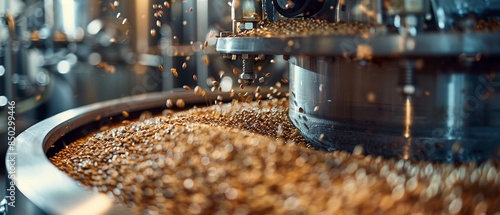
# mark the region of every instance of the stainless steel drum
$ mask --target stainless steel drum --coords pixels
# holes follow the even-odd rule
[[[18,189],[33,203],[47,213],[52,214],[69,214],[73,213],[94,214],[128,214],[132,212],[127,209],[113,204],[111,199],[104,194],[95,194],[86,189],[77,182],[55,167],[47,158],[47,153],[53,153],[70,141],[89,134],[94,131],[98,131],[100,127],[124,120],[122,111],[130,112],[130,118],[138,118],[143,111],[148,111],[154,113],[159,113],[166,108],[166,99],[183,99],[187,107],[195,105],[201,106],[206,105],[206,101],[214,101],[219,94],[229,99],[229,93],[208,93],[206,98],[184,90],[149,94],[98,103],[66,111],[42,121],[31,127],[19,135],[16,140],[16,146],[8,152],[6,159],[7,169],[15,171],[13,181]],[[16,162],[10,162],[12,158]]]
[[[356,145],[363,146],[365,153],[404,159],[429,160],[446,162],[461,161],[478,161],[500,157],[500,84],[499,71],[483,69],[476,67],[466,68],[455,59],[438,63],[436,59],[422,60],[420,69],[413,74],[407,74],[398,62],[383,62],[379,64],[361,65],[356,62],[349,62],[321,57],[298,57],[290,59],[290,87],[291,93],[290,119],[315,146],[329,151],[336,150],[353,150]],[[417,87],[412,95],[405,95],[404,90],[405,81],[411,81]]]

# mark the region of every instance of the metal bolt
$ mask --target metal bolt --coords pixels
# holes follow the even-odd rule
[[[257,78],[257,74],[254,73],[254,56],[253,56],[247,54],[243,54],[242,57],[243,69],[242,67],[243,72],[240,76],[241,79],[243,80],[245,84],[250,85],[254,83]]]

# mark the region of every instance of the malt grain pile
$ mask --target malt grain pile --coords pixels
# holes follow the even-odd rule
[[[290,122],[287,115],[288,103],[287,99],[262,102],[217,105],[153,118],[140,122],[134,122],[94,134],[73,143],[50,159],[57,167],[91,190],[108,194],[119,204],[126,205],[141,214],[407,214],[411,213],[430,214],[496,214],[500,214],[500,183],[499,162],[489,161],[482,164],[434,164],[426,162],[414,162],[362,155],[362,149],[357,147],[352,155],[345,152],[328,153],[305,147],[304,140]]]

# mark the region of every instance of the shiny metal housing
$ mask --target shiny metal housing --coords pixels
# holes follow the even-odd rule
[[[324,56],[331,56],[356,55],[357,49],[360,45],[370,47],[371,55],[380,57],[381,56],[409,57],[414,56],[438,57],[443,56],[457,56],[461,54],[470,54],[474,55],[479,53],[483,55],[493,54],[500,55],[500,38],[498,33],[483,33],[476,32],[472,33],[432,33],[420,34],[414,37],[407,37],[396,34],[381,34],[373,36],[364,37],[360,35],[352,36],[343,36],[339,35],[325,36],[296,36],[286,37],[282,36],[264,37],[222,37],[217,39],[216,50],[223,53],[240,54],[256,54],[283,55],[301,55]],[[291,46],[288,44],[295,44]]]
[[[353,150],[355,146],[362,145],[365,153],[404,159],[440,161],[444,162],[463,161],[479,161],[491,158],[500,158],[500,81],[499,72],[491,73],[489,69],[476,67],[473,69],[459,66],[439,65],[438,61],[431,59],[422,62],[422,67],[414,75],[416,90],[412,95],[404,95],[401,83],[401,65],[396,61],[388,61],[377,64],[364,64],[328,57],[302,57],[290,58],[290,108],[289,113],[293,123],[314,146],[326,150]],[[450,65],[457,62],[450,59]]]

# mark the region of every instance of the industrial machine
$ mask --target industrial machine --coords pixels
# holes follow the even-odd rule
[[[451,162],[483,160],[500,157],[500,79],[498,70],[500,53],[500,32],[498,28],[500,1],[357,0],[353,1],[333,0],[309,0],[305,1],[285,0],[233,0],[232,5],[233,32],[223,34],[218,38],[216,50],[227,56],[237,55],[243,61],[243,73],[240,78],[251,85],[257,77],[252,66],[255,55],[281,55],[289,61],[290,105],[289,115],[294,124],[315,147],[327,150],[353,150],[355,146],[361,145],[365,153],[397,158]],[[331,24],[326,27],[317,24],[319,20],[327,20]]]
[[[47,160],[48,151],[64,147],[65,143],[123,119],[123,111],[136,116],[146,110],[157,114],[165,107],[165,99],[184,99],[187,106],[206,104],[206,100],[193,93],[174,89],[187,85],[211,89],[214,78],[229,77],[229,89],[207,93],[207,98],[212,101],[222,94],[228,103],[230,90],[239,84],[272,86],[277,82],[288,86],[290,99],[289,117],[305,138],[316,148],[329,151],[362,149],[365,154],[410,160],[424,160],[450,162],[482,161],[500,156],[500,0],[234,0],[144,1],[25,0],[21,11],[31,11],[0,17],[0,60],[0,79],[2,83],[0,101],[15,97],[19,101],[27,98],[39,105],[46,98],[56,107],[65,109],[84,104],[92,105],[63,112],[34,125],[18,136],[16,151],[14,155],[16,172],[15,186],[18,198],[23,194],[46,213],[61,213],[74,212],[124,214],[131,211],[115,203],[105,194],[91,193],[77,182],[60,171]],[[153,91],[167,91],[104,102],[100,101]],[[32,206],[15,208],[10,211],[28,214],[36,210]],[[47,117],[47,110],[25,106],[36,111],[38,119]],[[27,88],[17,89],[20,82],[12,82],[12,74],[27,83]],[[170,68],[184,69],[177,78]],[[0,6],[0,12],[13,7],[7,0],[4,7]],[[13,58],[12,48],[24,51]],[[35,64],[34,70],[16,69]],[[222,31],[216,40],[210,31]],[[237,78],[230,71],[235,69],[242,72]],[[34,53],[31,58],[24,57],[28,51]],[[73,89],[85,89],[83,94]],[[201,48],[206,39],[208,46]]]

